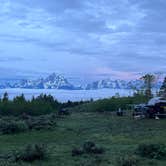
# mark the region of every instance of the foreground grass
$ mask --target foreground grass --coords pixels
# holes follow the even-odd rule
[[[127,154],[133,154],[138,144],[143,143],[165,143],[166,137],[166,119],[158,120],[149,119],[139,120],[133,120],[130,116],[122,117],[118,117],[114,115],[107,113],[97,113],[79,112],[75,112],[71,115],[63,119],[59,119],[56,127],[52,130],[31,131],[14,135],[0,135],[0,153],[6,153],[23,148],[26,144],[39,143],[45,143],[48,147],[48,159],[41,161],[36,161],[32,163],[11,163],[7,164],[6,161],[0,160],[0,166],[10,165],[35,166],[78,166],[116,166],[118,158]],[[71,152],[74,147],[79,147],[87,140],[92,141],[101,146],[105,148],[106,152],[102,155],[86,155],[74,157],[71,156]],[[140,161],[139,165],[142,166],[154,165],[157,166],[166,166],[166,160],[152,160],[138,157]]]

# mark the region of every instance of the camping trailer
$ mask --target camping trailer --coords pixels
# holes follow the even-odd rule
[[[148,111],[147,113],[149,117],[149,118],[153,118],[157,116],[157,117],[161,118],[165,118],[166,116],[166,101],[165,99],[160,97],[155,97],[157,98],[153,98],[150,100],[149,101],[147,105],[148,109],[147,111]]]
[[[135,105],[134,109],[133,116],[138,116],[148,118],[157,118],[155,117],[162,118],[166,118],[166,100],[160,97],[155,97],[157,98],[153,98],[149,100],[148,104],[143,104]]]

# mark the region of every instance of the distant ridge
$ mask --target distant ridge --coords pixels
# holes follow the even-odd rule
[[[138,80],[127,81],[125,80],[116,80],[106,79],[93,82],[86,85],[83,85],[79,87],[71,83],[62,75],[54,73],[52,73],[52,74],[45,78],[41,78],[33,80],[28,79],[24,79],[15,81],[10,81],[4,82],[6,81],[0,81],[0,87],[1,89],[8,88],[17,88],[36,89],[57,89],[76,90],[89,90],[106,89],[104,88],[111,89],[132,89],[134,90],[139,89],[143,89],[144,87],[144,83],[143,81],[138,79]],[[162,83],[162,81],[159,81],[153,84],[153,88],[158,89],[161,87]]]
[[[68,81],[64,76],[54,73],[52,73],[52,74],[45,78],[42,78],[34,80],[23,79],[23,80],[15,82],[16,83],[9,83],[11,82],[0,84],[0,88],[20,88],[37,89],[65,89],[72,90],[81,89],[78,87],[76,87],[70,83]]]
[[[85,89],[88,90],[102,89],[106,88],[111,89],[143,89],[145,86],[143,81],[141,80],[134,80],[130,81],[122,80],[118,80],[104,79],[106,80],[101,80],[93,82],[87,85]],[[153,88],[159,89],[161,87],[162,83],[161,81],[158,82],[153,84]]]

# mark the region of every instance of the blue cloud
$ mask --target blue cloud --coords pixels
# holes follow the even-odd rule
[[[28,75],[28,68],[37,73],[48,73],[54,71],[62,72],[73,77],[93,75],[105,75],[105,73],[97,73],[98,69],[102,69],[109,68],[112,72],[112,76],[119,72],[128,72],[133,73],[153,71],[164,71],[166,68],[164,64],[165,60],[166,48],[166,23],[165,19],[166,13],[166,2],[162,0],[146,0],[142,1],[130,0],[100,0],[96,2],[95,0],[84,0],[86,1],[76,0],[71,1],[69,0],[52,0],[48,1],[42,0],[36,0],[32,1],[26,0],[22,1],[18,0],[0,0],[0,51],[0,64],[3,68],[6,64],[19,71],[26,70]],[[18,66],[19,61],[23,62]]]

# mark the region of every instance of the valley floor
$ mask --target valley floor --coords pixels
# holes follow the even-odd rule
[[[131,116],[119,117],[115,115],[98,113],[79,112],[75,112],[70,115],[64,118],[58,119],[57,126],[54,130],[50,130],[34,131],[22,133],[14,135],[0,135],[0,153],[7,153],[14,150],[23,148],[25,145],[33,143],[43,143],[47,145],[48,149],[48,159],[41,161],[36,161],[32,163],[21,163],[15,164],[13,163],[7,164],[13,166],[17,165],[26,166],[116,166],[118,158],[127,154],[133,154],[138,144],[143,143],[166,143],[166,119],[158,120],[149,119],[139,120],[133,120]],[[81,147],[84,142],[89,140],[94,142],[105,149],[105,153],[101,155],[85,155],[72,157],[71,152],[74,147]],[[138,157],[140,166],[147,166],[151,165],[158,166],[166,166],[166,160],[153,160],[145,158]],[[5,161],[0,161],[0,166],[5,166]]]

